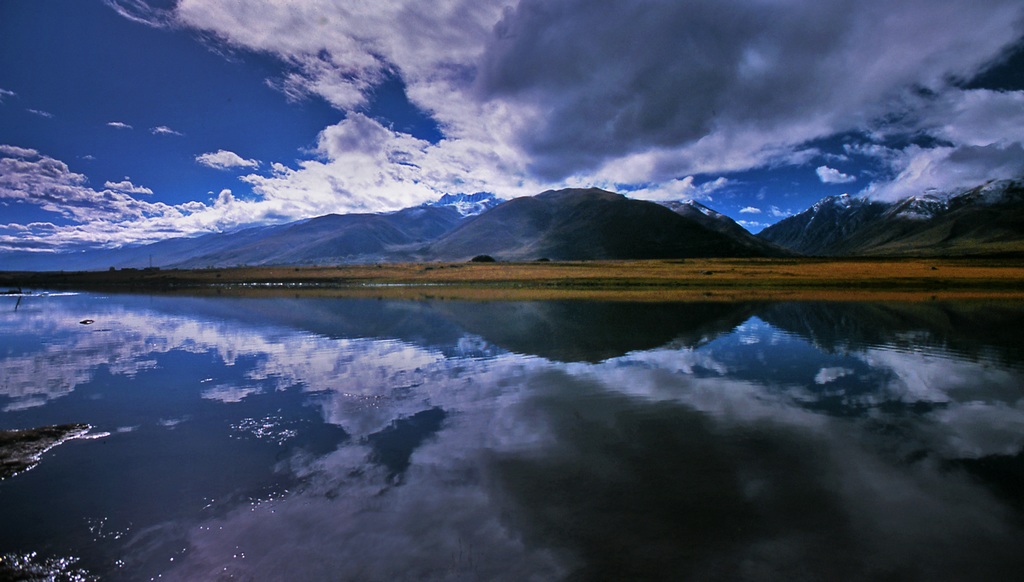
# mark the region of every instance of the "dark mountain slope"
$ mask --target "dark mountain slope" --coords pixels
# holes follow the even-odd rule
[[[766,241],[802,254],[813,255],[834,255],[847,253],[851,237],[866,225],[875,222],[888,208],[887,204],[855,198],[845,195],[824,198],[800,214],[789,217],[761,231],[757,236]]]
[[[568,189],[545,192],[536,196],[511,200],[458,226],[425,249],[427,257],[445,260],[464,260],[476,255],[487,254],[503,260],[532,260],[543,257],[555,260],[640,259],[710,256],[763,256],[760,252],[746,247],[730,237],[654,203],[628,199],[624,196],[597,189]]]

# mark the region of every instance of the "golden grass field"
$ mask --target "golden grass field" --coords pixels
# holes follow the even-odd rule
[[[126,270],[72,273],[0,273],[0,288],[91,289],[110,291],[171,291],[204,294],[255,295],[315,295],[412,298],[431,297],[462,299],[598,299],[640,301],[769,299],[882,300],[916,300],[986,298],[1024,299],[1024,261],[1013,259],[690,259],[678,260],[506,263],[417,263],[320,267],[250,267],[192,270]]]

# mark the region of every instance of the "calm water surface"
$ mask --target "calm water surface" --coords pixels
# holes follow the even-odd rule
[[[90,434],[50,449],[33,469],[0,482],[0,579],[13,570],[47,572],[59,579],[149,580],[1020,580],[1024,557],[1024,306],[1018,303],[910,304],[784,303],[639,304],[192,298],[81,294],[0,298],[0,430],[87,422]]]

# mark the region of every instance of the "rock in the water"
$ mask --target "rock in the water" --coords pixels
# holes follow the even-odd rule
[[[81,437],[87,433],[92,427],[87,424],[67,424],[20,430],[6,430],[0,431],[0,480],[6,479],[29,470],[38,464],[43,453],[68,440]]]

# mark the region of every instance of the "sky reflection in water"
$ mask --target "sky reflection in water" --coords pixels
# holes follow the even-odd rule
[[[1012,579],[1024,564],[1021,553],[1024,468],[1024,355],[1018,338],[1024,307],[1016,304],[677,304],[411,302],[320,299],[209,299],[84,295],[53,297],[4,298],[0,318],[0,429],[83,422],[109,437],[68,442],[47,453],[39,467],[0,483],[0,554],[81,558],[77,565],[106,579],[197,580],[228,576],[255,580],[530,579]]]

